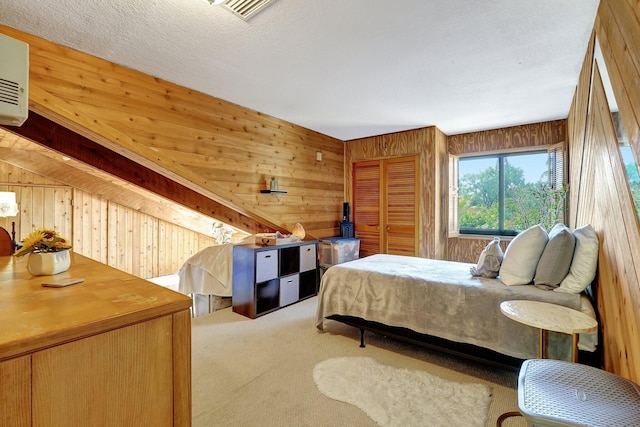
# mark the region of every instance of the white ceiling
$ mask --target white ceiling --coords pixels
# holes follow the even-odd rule
[[[279,118],[343,140],[435,125],[448,135],[567,117],[599,1],[595,0],[277,0],[245,22],[224,8],[198,0],[0,0],[0,23]]]

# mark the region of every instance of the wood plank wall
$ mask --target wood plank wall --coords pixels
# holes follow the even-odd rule
[[[569,116],[569,143],[571,168],[572,206],[571,227],[577,227],[589,223],[595,228],[600,241],[597,281],[598,308],[602,333],[603,364],[605,369],[640,384],[640,239],[640,227],[624,172],[624,168],[599,72],[593,73],[593,85],[590,84],[592,73],[592,51],[588,50]],[[595,33],[599,39],[622,120],[638,163],[640,147],[640,2],[636,0],[602,0],[596,18]]]
[[[17,168],[0,161],[0,191],[16,192],[16,199],[20,211],[16,217],[0,218],[0,225],[11,234],[12,228],[12,222],[15,222],[16,240],[22,240],[32,229],[42,227],[53,228],[62,235],[70,239],[72,228],[71,200],[72,189],[55,181],[23,169]],[[28,230],[24,235],[22,230]]]
[[[506,150],[518,150],[549,146],[567,141],[567,120],[555,120],[548,122],[529,124],[492,130],[453,135],[448,137],[448,146],[449,154],[459,156],[497,152],[502,152]],[[482,250],[491,239],[486,237],[461,236],[449,238],[447,259],[454,261],[476,263]],[[503,238],[500,243],[504,251],[511,239]]]
[[[0,161],[0,191],[15,191],[20,210],[16,217],[0,218],[0,225],[11,233],[11,222],[16,221],[16,240],[21,241],[32,229],[41,227],[52,228],[72,242],[73,251],[142,278],[149,278],[176,273],[187,259],[199,251],[216,243],[214,238],[159,219],[136,210],[58,182],[4,162]],[[18,262],[27,259],[22,257]]]
[[[429,127],[407,131],[348,141],[345,148],[345,199],[353,204],[352,185],[352,175],[353,163],[360,161],[415,155],[419,156],[420,179],[419,218],[419,256],[428,258],[445,259],[447,253],[446,220],[448,179],[446,174],[447,166],[446,136],[436,127]]]
[[[61,46],[5,26],[0,26],[0,32],[30,44],[30,109],[169,177],[228,207],[275,229],[291,230],[296,223],[301,222],[310,236],[320,237],[338,235],[344,187],[343,169],[344,161],[343,142],[281,120]],[[266,188],[271,177],[278,179],[280,188],[289,191],[286,195],[261,194],[260,190]],[[316,152],[321,152],[323,161],[316,161]],[[261,232],[266,230],[244,230],[250,232]],[[230,224],[241,229],[243,224]]]

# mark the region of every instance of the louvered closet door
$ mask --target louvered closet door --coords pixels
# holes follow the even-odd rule
[[[381,209],[380,200],[381,178],[381,161],[367,161],[353,164],[353,218],[355,229],[355,236],[360,239],[360,257],[381,253],[380,246],[380,229]]]
[[[383,217],[382,221],[385,226],[385,233],[383,233],[383,248],[386,248],[385,252],[389,254],[417,256],[418,244],[417,234],[419,189],[418,184],[418,156],[408,158],[397,158],[385,160],[383,164],[384,170],[383,176],[384,180],[383,187],[387,190],[381,194],[387,199],[382,202],[387,207],[383,211]]]
[[[353,218],[355,225],[356,237],[360,239],[360,256],[362,257],[378,253],[384,253],[416,256],[418,247],[417,229],[418,219],[418,156],[406,157],[355,163],[353,167]]]

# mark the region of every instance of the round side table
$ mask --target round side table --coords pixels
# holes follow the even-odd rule
[[[525,300],[511,300],[500,303],[500,309],[503,314],[516,321],[539,329],[539,359],[547,358],[548,331],[558,332],[568,334],[572,336],[572,350],[571,352],[572,362],[577,362],[578,354],[577,346],[579,333],[588,332],[594,332],[597,328],[597,321],[593,318],[579,311],[566,307],[554,304],[544,302]]]

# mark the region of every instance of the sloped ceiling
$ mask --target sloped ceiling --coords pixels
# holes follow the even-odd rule
[[[225,9],[200,0],[108,0],[97,2],[78,0],[0,0],[0,23],[281,119],[342,140],[435,125],[448,135],[567,117],[599,0],[405,0],[392,2],[379,0],[277,0],[245,22]]]

